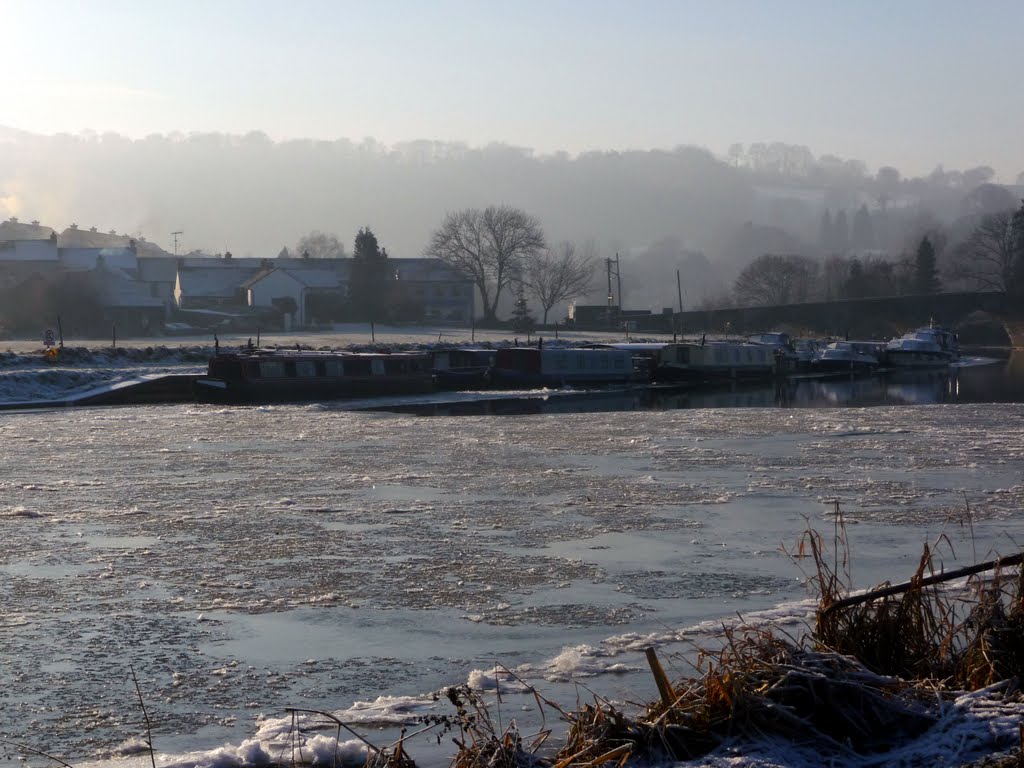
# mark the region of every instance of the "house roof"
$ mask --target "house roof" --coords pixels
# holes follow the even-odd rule
[[[112,307],[152,308],[163,307],[164,303],[161,298],[150,295],[148,285],[137,281],[122,270],[101,267],[93,270],[92,275],[99,288],[101,299],[104,305]]]
[[[71,247],[73,248],[59,248],[60,259],[65,268],[72,269],[94,269],[101,265],[113,268],[136,270],[138,261],[136,253],[132,249],[121,247]]]
[[[128,249],[134,244],[137,254],[151,256],[166,256],[171,255],[155,244],[147,241],[141,237],[133,237],[127,234],[106,233],[90,229],[74,228],[70,227],[58,234],[58,241],[61,248],[101,248]]]
[[[138,272],[140,280],[151,282],[174,282],[178,271],[178,260],[172,256],[164,257],[151,257],[139,256],[138,261]]]
[[[348,276],[348,270],[335,269],[297,268],[279,268],[275,266],[263,269],[243,283],[243,287],[247,289],[274,273],[280,273],[290,278],[306,288],[338,288]]]
[[[209,266],[197,267],[179,266],[177,276],[178,284],[183,294],[190,297],[223,298],[232,298],[247,280],[259,271],[259,260],[253,260],[257,262],[255,266]]]
[[[204,258],[188,257],[177,260],[177,276],[182,294],[191,297],[233,297],[239,289],[247,289],[275,271],[281,271],[307,288],[334,289],[349,281],[353,262],[350,258],[325,260],[309,259]],[[399,280],[417,282],[471,282],[464,274],[436,259],[389,259],[388,263],[391,269],[398,272]]]
[[[331,270],[307,268],[291,268],[284,270],[298,280],[305,286],[311,288],[335,288],[349,280],[351,273],[351,260],[345,260],[344,269],[340,268]]]
[[[11,240],[47,240],[55,232],[52,228],[33,223],[24,223],[10,219],[0,222],[0,241]]]
[[[392,269],[398,273],[399,280],[406,281],[435,282],[472,282],[465,274],[435,258],[389,258],[388,262]]]

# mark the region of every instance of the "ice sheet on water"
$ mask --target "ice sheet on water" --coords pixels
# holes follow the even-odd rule
[[[812,411],[709,411],[428,420],[299,407],[229,409],[175,406],[120,413],[99,410],[0,418],[6,452],[0,453],[4,510],[27,509],[46,518],[3,516],[5,610],[24,621],[0,639],[7,690],[5,729],[23,735],[44,734],[54,751],[79,757],[115,748],[137,726],[127,663],[132,662],[160,716],[156,743],[172,743],[171,755],[225,741],[238,746],[256,730],[255,715],[300,703],[335,713],[376,694],[417,698],[497,662],[554,685],[586,674],[591,685],[647,691],[642,648],[653,644],[670,655],[684,638],[706,639],[731,620],[785,620],[772,607],[805,598],[799,574],[779,548],[812,523],[830,525],[828,497],[838,494],[851,527],[860,585],[899,577],[934,521],[929,510],[954,510],[964,496],[994,499],[977,513],[998,524],[977,532],[980,551],[1021,535],[1020,520],[1004,513],[1022,494],[1020,406],[864,410],[842,418]],[[841,437],[825,425],[840,422],[861,434]]]

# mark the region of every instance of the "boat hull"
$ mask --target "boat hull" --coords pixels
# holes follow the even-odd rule
[[[941,352],[928,352],[904,350],[891,350],[886,351],[886,361],[889,366],[896,368],[939,368],[948,366],[954,360],[951,355]]]
[[[490,373],[491,383],[494,387],[514,389],[523,388],[589,386],[597,386],[611,384],[623,384],[637,381],[632,374],[611,375],[603,374],[558,373],[528,372],[510,369],[493,368]]]
[[[434,371],[433,375],[435,387],[442,390],[458,390],[481,389],[489,388],[492,383],[491,366],[476,366],[476,367],[440,369]]]
[[[835,359],[831,360],[825,359],[817,359],[810,362],[810,369],[811,373],[826,374],[869,374],[874,372],[878,369],[878,364],[863,361]]]
[[[670,364],[662,364],[655,369],[654,378],[656,382],[687,382],[691,383],[723,381],[767,381],[773,379],[778,374],[773,366],[749,367],[694,367]]]
[[[212,403],[273,403],[360,398],[428,393],[434,390],[433,379],[429,376],[398,379],[387,377],[348,377],[341,379],[306,382],[234,380],[219,379],[212,377],[199,377],[194,384],[194,391],[197,401]]]

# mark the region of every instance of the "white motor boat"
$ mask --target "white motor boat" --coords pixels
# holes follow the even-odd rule
[[[817,352],[815,356],[811,361],[811,370],[820,373],[869,373],[874,371],[880,366],[877,356],[862,348],[853,342],[837,341],[828,344]]]
[[[894,367],[945,367],[959,359],[959,348],[956,334],[947,329],[930,326],[917,329],[887,343],[885,350],[885,357],[887,365]]]

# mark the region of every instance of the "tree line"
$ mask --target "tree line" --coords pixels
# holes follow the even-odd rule
[[[741,306],[778,305],[811,301],[938,293],[950,282],[972,290],[989,290],[1024,296],[1024,206],[980,215],[966,237],[950,249],[944,269],[940,268],[940,251],[947,245],[947,237],[940,230],[922,236],[912,253],[904,253],[894,262],[881,252],[872,252],[874,235],[870,218],[864,205],[857,211],[850,228],[844,210],[834,216],[827,209],[822,216],[819,244],[826,256],[813,257],[792,253],[787,254],[765,253],[744,267],[733,283],[730,295],[717,297],[714,302],[717,307],[732,304]]]
[[[503,294],[511,290],[516,296],[516,311],[522,316],[528,295],[539,305],[542,315],[541,323],[547,324],[550,311],[559,303],[588,293],[595,273],[597,258],[592,243],[580,248],[572,241],[562,241],[549,245],[539,220],[519,208],[507,205],[492,205],[482,209],[469,208],[448,212],[432,234],[424,255],[438,259],[470,280],[482,301],[483,323],[499,323],[498,310]],[[345,317],[332,319],[374,320],[386,319],[415,320],[415,307],[403,306],[389,291],[391,276],[386,251],[380,248],[372,231],[367,227],[357,233],[353,255],[354,261],[350,289],[352,300]],[[335,235],[314,231],[299,239],[295,249],[304,258],[345,258],[345,249]],[[318,307],[321,316],[331,314],[328,307]],[[278,256],[291,256],[285,247]]]

